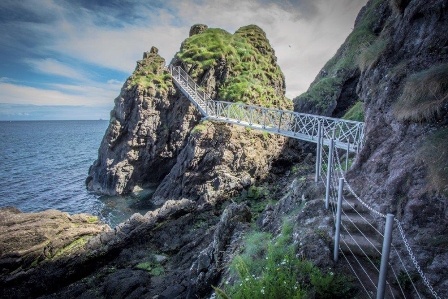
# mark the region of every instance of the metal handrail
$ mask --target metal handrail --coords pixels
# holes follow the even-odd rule
[[[212,100],[210,96],[200,88],[192,78],[179,66],[175,67],[169,66],[174,82],[188,99],[197,107],[206,119],[220,121],[244,126],[311,142],[318,143],[318,127],[321,126],[322,130],[322,141],[324,145],[329,145],[331,139],[334,139],[335,147],[344,149],[353,152],[358,152],[363,145],[364,131],[364,123],[355,121],[341,119],[277,109],[239,103]]]

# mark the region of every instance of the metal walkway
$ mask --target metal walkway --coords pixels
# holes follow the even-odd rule
[[[306,141],[317,143],[320,139],[322,145],[329,145],[332,138],[334,141],[334,146],[352,152],[358,152],[363,145],[364,129],[364,122],[359,122],[327,117],[295,112],[287,110],[281,110],[237,103],[212,100],[208,94],[204,92],[186,72],[182,68],[170,66],[169,69],[176,85],[182,92],[198,109],[206,119],[220,121],[228,123],[240,125]]]

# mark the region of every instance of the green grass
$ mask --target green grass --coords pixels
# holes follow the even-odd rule
[[[448,64],[442,64],[420,72],[411,75],[406,79],[402,94],[400,96],[394,105],[394,114],[398,120],[404,120],[420,122],[428,121],[439,116],[442,111],[444,106],[448,103]]]
[[[274,52],[268,41],[264,32],[258,26],[250,25],[238,29],[233,35],[222,29],[210,28],[199,34],[193,35],[184,41],[180,50],[176,55],[187,67],[191,76],[196,79],[212,66],[217,66],[223,59],[229,72],[226,80],[218,85],[218,96],[220,100],[287,109],[292,109],[292,102],[284,96],[284,76],[276,62]]]
[[[164,274],[165,272],[164,267],[158,263],[153,261],[146,261],[148,262],[143,262],[138,264],[136,267],[138,269],[147,271],[153,276],[160,276]]]
[[[290,222],[284,221],[281,234],[275,240],[270,234],[256,231],[248,234],[244,240],[244,249],[243,253],[235,257],[231,264],[231,270],[238,279],[231,284],[225,284],[223,288],[215,288],[218,298],[231,298],[235,299],[252,298],[309,298],[314,294],[316,298],[350,298],[353,294],[354,290],[347,277],[330,272],[323,272],[317,268],[309,261],[303,260],[296,257],[296,247],[292,239],[293,227]]]
[[[168,70],[164,69],[165,64],[165,60],[159,55],[154,53],[150,53],[147,58],[144,59],[137,62],[137,66],[134,72],[128,79],[128,84],[127,88],[130,89],[136,86],[146,89],[151,96],[163,95],[167,95],[169,90],[173,85],[171,75]]]
[[[91,216],[87,217],[87,222],[90,224],[94,224],[99,222],[99,218],[96,216]]]
[[[382,38],[378,38],[372,43],[364,49],[358,57],[357,59],[358,65],[361,70],[364,70],[375,65],[378,61],[381,55],[385,50],[389,42],[389,41]]]
[[[358,101],[350,108],[342,118],[348,120],[350,120],[364,122],[364,115],[363,102],[359,101]]]
[[[83,236],[75,240],[69,244],[58,251],[57,251],[53,257],[56,258],[64,256],[68,256],[84,248],[88,241],[93,236],[88,235],[87,236]]]
[[[207,125],[208,121],[204,121],[194,127],[191,132],[191,134],[193,134],[197,132],[200,132],[207,129],[208,127]]]

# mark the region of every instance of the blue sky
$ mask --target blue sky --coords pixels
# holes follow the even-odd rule
[[[107,119],[122,86],[126,79],[134,70],[136,61],[152,46],[159,48],[159,53],[169,63],[187,35],[192,24],[201,23],[214,27],[222,28],[232,33],[242,26],[255,23],[263,29],[275,50],[280,66],[285,74],[288,98],[292,98],[304,92],[325,63],[335,52],[351,31],[357,14],[367,0],[253,0],[249,1],[223,0],[189,0],[185,1],[159,0],[0,0],[0,120],[75,119]]]

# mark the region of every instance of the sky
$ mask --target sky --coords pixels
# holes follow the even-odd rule
[[[242,26],[256,24],[264,30],[275,51],[280,66],[286,77],[286,96],[291,99],[305,92],[320,70],[333,55],[351,31],[357,14],[367,0],[197,0],[175,1],[171,0],[0,0],[0,120],[54,120],[77,119],[109,119],[109,114],[124,82],[132,73],[144,52],[155,46],[159,49],[159,54],[169,63],[179,49],[182,41],[188,37],[190,26],[200,23],[213,28],[221,28],[233,33]]]

